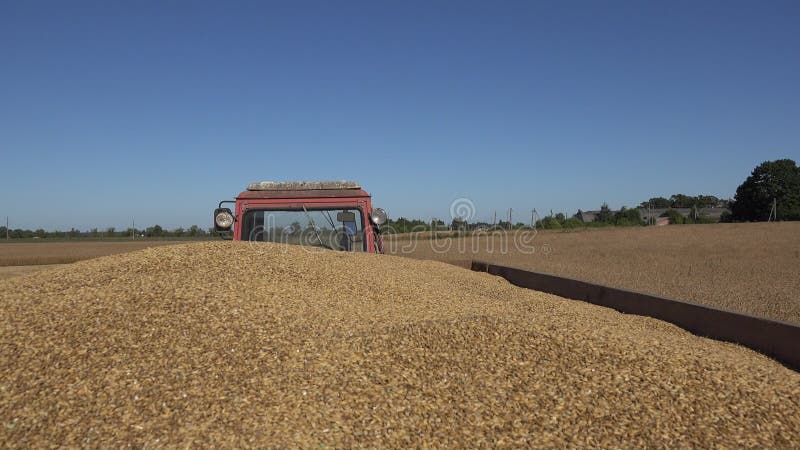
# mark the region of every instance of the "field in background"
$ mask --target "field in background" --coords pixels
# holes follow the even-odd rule
[[[539,232],[533,240],[534,254],[524,254],[514,249],[513,242],[505,254],[500,251],[499,238],[456,238],[445,253],[434,251],[430,240],[419,240],[411,251],[406,237],[391,246],[392,238],[387,238],[387,247],[392,253],[416,258],[455,261],[473,259],[568,277],[705,304],[778,320],[800,323],[800,223],[796,222],[699,225],[589,229],[568,232],[556,231]],[[493,239],[494,249],[489,250],[488,239]]]
[[[36,240],[38,241],[12,242],[0,242],[0,267],[13,266],[64,264],[97,257],[138,250],[154,246],[168,245],[186,241],[141,240],[137,241],[58,241]]]
[[[450,249],[443,253],[433,251],[433,242],[428,234],[417,240],[408,236],[385,236],[388,252],[415,258],[440,260],[448,262],[473,259],[568,277],[705,304],[778,320],[800,324],[800,222],[698,225],[588,229],[567,232],[557,231],[540,231],[533,239],[534,254],[527,254],[514,250],[513,242],[505,253],[501,253],[498,238],[493,238],[494,248],[490,251],[487,244],[490,238],[452,238]],[[34,271],[40,268],[7,267],[16,266],[71,263],[79,260],[187,241],[144,240],[140,241],[101,241],[0,243],[0,279]]]

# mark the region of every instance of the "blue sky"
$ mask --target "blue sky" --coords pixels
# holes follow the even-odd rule
[[[756,165],[765,160],[800,156],[800,2],[673,1],[327,2],[27,2],[3,1],[0,12],[0,216],[10,216],[12,228],[126,227],[134,216],[138,225],[210,226],[211,212],[219,200],[231,198],[253,180],[348,179],[358,180],[392,216],[448,218],[450,202],[462,196],[473,200],[480,220],[511,207],[526,221],[534,207],[541,213],[630,205],[656,195],[706,193],[728,198]]]

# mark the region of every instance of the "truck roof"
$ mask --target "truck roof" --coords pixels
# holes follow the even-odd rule
[[[360,185],[357,182],[341,180],[342,181],[291,181],[285,182],[265,181],[248,184],[247,191],[266,191],[307,190],[323,190],[356,189],[361,189]]]
[[[369,194],[361,188],[359,184],[351,181],[303,181],[283,182],[266,181],[262,182],[254,183],[249,184],[247,190],[240,193],[237,199],[256,198],[308,198],[312,197],[321,198],[338,198],[369,197]]]

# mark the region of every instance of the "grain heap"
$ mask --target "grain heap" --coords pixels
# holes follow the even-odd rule
[[[746,349],[696,337],[668,324],[514,287],[501,279],[438,263],[375,255],[355,255],[266,244],[219,242],[160,247],[76,263],[70,266],[1,282],[0,343],[0,438],[7,446],[198,446],[368,446],[537,444],[543,446],[709,446],[713,444],[785,447],[800,443],[800,375]]]

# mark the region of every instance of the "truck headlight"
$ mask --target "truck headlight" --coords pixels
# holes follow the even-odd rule
[[[214,213],[214,224],[217,231],[225,231],[229,230],[232,226],[234,222],[234,217],[230,209],[226,208],[217,208]]]
[[[388,219],[387,213],[381,208],[374,208],[370,216],[371,220],[375,225],[380,226],[386,223]]]

